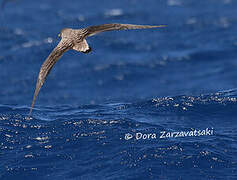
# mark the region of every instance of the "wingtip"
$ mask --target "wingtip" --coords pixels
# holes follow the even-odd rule
[[[34,109],[31,108],[29,113],[28,116],[29,117],[33,116],[32,115],[32,110]]]
[[[25,119],[27,120],[31,120],[32,118],[32,108],[29,113],[26,117]]]
[[[30,110],[30,111],[28,115],[30,118],[32,115],[32,113],[35,101],[35,96],[34,96]]]
[[[158,27],[167,27],[169,25],[157,25],[159,26],[155,26]]]

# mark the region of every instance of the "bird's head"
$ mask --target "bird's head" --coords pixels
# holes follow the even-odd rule
[[[72,29],[66,28],[62,29],[61,31],[58,35],[58,37],[65,38],[70,37],[70,35],[72,31]]]

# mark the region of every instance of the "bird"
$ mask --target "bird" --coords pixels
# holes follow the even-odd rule
[[[41,67],[39,72],[37,81],[31,106],[29,116],[31,116],[34,105],[41,88],[43,85],[52,68],[63,54],[64,53],[70,49],[84,53],[88,53],[92,51],[92,49],[88,44],[86,40],[86,38],[102,32],[108,31],[119,30],[141,29],[158,28],[167,26],[165,25],[141,25],[127,24],[113,23],[111,24],[105,24],[86,27],[87,28],[77,29],[65,28],[61,30],[61,31],[58,35],[61,39],[57,46],[56,46],[47,58],[43,63]]]

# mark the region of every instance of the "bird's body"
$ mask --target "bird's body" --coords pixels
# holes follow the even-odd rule
[[[101,32],[115,30],[137,29],[144,29],[153,28],[164,27],[164,25],[155,26],[143,25],[120,24],[102,24],[104,25],[92,26],[81,29],[72,29],[68,28],[62,29],[61,33],[58,35],[61,37],[61,41],[59,43],[54,49],[42,65],[39,73],[37,82],[31,107],[29,116],[30,115],[31,115],[34,105],[36,98],[37,97],[42,86],[43,85],[46,78],[52,68],[58,60],[63,54],[65,52],[71,49],[84,53],[87,53],[91,51],[91,49],[86,40],[87,37],[94,35]]]

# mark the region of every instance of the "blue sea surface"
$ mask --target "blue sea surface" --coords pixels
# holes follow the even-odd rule
[[[7,2],[0,12],[0,180],[149,180],[237,180],[237,18],[236,13],[237,1],[231,0],[122,0],[118,1],[106,0],[83,1],[64,0],[16,0]],[[122,23],[155,25],[166,24],[166,28],[122,31],[113,31],[102,33],[87,39],[93,51],[88,54],[71,51],[66,52],[51,71],[36,101],[32,116],[28,118],[36,82],[41,65],[59,41],[57,34],[65,27],[80,28],[107,23]]]

